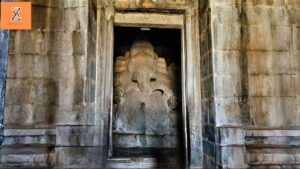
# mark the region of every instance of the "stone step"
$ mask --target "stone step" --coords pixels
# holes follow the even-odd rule
[[[248,154],[247,157],[248,164],[252,166],[257,166],[264,165],[269,166],[267,165],[274,166],[281,166],[279,165],[285,166],[283,165],[299,166],[300,164],[300,148],[296,147],[292,147],[288,148],[284,147],[285,148],[280,147],[264,148],[259,147],[261,148],[249,148],[247,151]]]
[[[53,148],[46,145],[12,145],[10,146],[2,146],[0,152],[0,168],[25,168],[23,167],[30,168],[40,168],[52,166],[51,161],[53,161],[54,156],[54,152]]]
[[[56,140],[55,133],[55,129],[51,128],[35,128],[15,129],[11,129],[5,128],[4,133],[4,137],[2,145],[7,145],[26,144],[38,144],[55,145],[55,138]]]
[[[274,165],[264,165],[261,164],[257,165],[250,165],[250,169],[300,169],[300,165],[298,164],[284,165],[280,164]]]
[[[107,165],[106,169],[170,169],[179,169],[180,167],[180,165],[176,165],[174,162],[173,164],[168,162],[162,162],[157,158],[147,157],[141,158],[143,157],[138,158],[140,157],[133,158],[135,157],[130,158],[112,157],[107,160]]]
[[[279,154],[266,154],[262,153],[260,154],[251,154],[248,156],[248,160],[251,165],[297,165],[295,164],[300,165],[300,155],[299,153],[295,154],[283,153]]]

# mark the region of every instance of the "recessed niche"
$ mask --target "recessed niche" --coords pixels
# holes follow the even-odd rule
[[[171,157],[176,158],[183,154],[183,136],[181,94],[181,58],[182,53],[181,44],[181,29],[175,29],[147,28],[133,27],[114,27],[114,34],[114,104],[112,126],[112,134],[113,156],[127,157],[138,156],[156,157],[157,156],[169,158]]]

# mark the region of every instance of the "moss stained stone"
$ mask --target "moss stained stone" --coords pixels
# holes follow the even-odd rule
[[[0,48],[1,46],[0,55],[0,146],[2,142],[3,132],[3,124],[4,106],[4,102],[5,92],[6,82],[7,64],[8,51],[9,35],[9,31],[5,30],[0,30]]]

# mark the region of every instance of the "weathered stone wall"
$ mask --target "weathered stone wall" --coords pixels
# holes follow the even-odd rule
[[[199,17],[200,23],[200,43],[201,65],[201,94],[202,124],[203,128],[202,129],[202,134],[203,140],[202,138],[203,150],[203,168],[215,168],[215,153],[216,149],[215,138],[215,116],[214,93],[213,86],[214,88],[213,69],[212,60],[211,27],[211,20],[210,1],[203,0],[199,2],[200,4],[200,19]]]
[[[216,159],[215,164],[224,168],[246,168],[246,152],[244,144],[244,138],[243,131],[241,128],[244,122],[248,120],[249,109],[248,102],[248,94],[247,63],[245,59],[241,45],[242,42],[240,33],[242,33],[240,20],[241,14],[237,9],[232,7],[232,5],[238,5],[239,7],[241,1],[211,1],[212,43],[212,61],[214,88],[213,86],[214,95],[215,121],[215,135],[216,145],[215,155]]]
[[[201,0],[199,4],[200,16],[201,78],[201,105],[202,121],[197,122],[193,117],[191,127],[190,163],[197,167],[202,164],[201,154],[203,144],[203,167],[243,168],[250,167],[257,168],[261,167],[294,168],[299,167],[300,147],[299,77],[300,33],[300,0]],[[48,166],[63,167],[100,167],[108,150],[108,123],[110,90],[101,90],[110,88],[106,77],[111,69],[96,75],[97,70],[108,67],[111,44],[105,42],[111,38],[113,9],[110,1],[66,0],[33,0],[33,29],[28,31],[11,31],[4,118],[4,141],[1,149],[0,168],[9,165],[44,167]],[[128,3],[126,0],[117,0],[115,5],[133,10],[144,8],[163,9],[172,6],[179,10],[183,9],[181,5],[191,1],[174,1],[162,0],[160,6],[145,0]],[[5,71],[0,70],[0,104],[2,93]],[[6,62],[1,53],[0,63]],[[201,135],[197,129],[203,126]],[[97,31],[97,24],[103,25]],[[1,104],[0,106],[0,122],[1,120]],[[1,69],[6,67],[0,65]]]
[[[257,168],[266,166],[288,168],[295,168],[299,167],[300,162],[299,158],[300,154],[299,143],[299,128],[300,124],[299,93],[300,89],[299,82],[299,49],[300,1],[289,0],[287,1],[281,1],[261,2],[249,1],[244,4],[242,10],[245,16],[241,21],[245,26],[244,37],[246,54],[248,65],[248,75],[250,118],[249,125],[253,126],[254,130],[246,130],[246,138],[247,152],[248,156],[247,161],[253,168]],[[262,128],[271,130],[257,130]]]
[[[41,167],[53,164],[52,157],[54,149],[49,147],[55,144],[55,121],[55,116],[58,106],[58,88],[59,74],[55,72],[58,71],[60,62],[58,60],[63,55],[61,51],[59,56],[59,49],[63,50],[62,41],[63,36],[62,5],[59,1],[54,2],[48,1],[33,1],[32,12],[33,19],[32,30],[26,31],[11,31],[11,35],[9,48],[8,65],[7,82],[5,102],[4,125],[4,137],[3,146],[1,150],[1,166],[30,166],[34,164]],[[15,163],[9,163],[9,161],[15,161]],[[19,152],[14,148],[18,147]],[[31,146],[29,149],[25,146]],[[25,152],[23,156],[21,151]]]
[[[31,165],[60,167],[67,166],[83,166],[85,167],[94,166],[100,167],[100,134],[101,130],[99,125],[94,126],[93,101],[93,69],[95,65],[92,60],[95,56],[95,47],[90,45],[95,45],[95,17],[90,15],[94,15],[95,11],[95,2],[84,0],[66,0],[62,1],[50,0],[45,1],[39,0],[32,1],[32,29],[27,31],[11,31],[5,104],[4,125],[5,129],[4,134],[5,135],[2,152],[4,154],[1,159],[1,166],[10,165],[7,161],[16,161],[14,165],[33,166]],[[19,154],[10,147],[20,146],[21,153],[25,153],[25,157]],[[89,17],[91,22],[92,25],[89,24]],[[27,149],[24,145],[31,147]]]
[[[93,61],[95,57],[95,32],[96,27],[95,24],[95,1],[81,0],[72,0],[68,1],[64,1],[64,9],[67,16],[64,22],[72,35],[70,38],[72,46],[66,47],[72,50],[73,59],[67,61],[74,67],[70,67],[69,70],[73,70],[75,75],[73,84],[67,88],[65,92],[71,90],[70,93],[65,93],[74,101],[65,103],[67,105],[71,105],[73,108],[69,111],[65,111],[64,116],[60,117],[63,121],[59,127],[56,127],[56,166],[61,167],[80,167],[84,168],[93,167],[101,167],[101,146],[101,126],[95,124],[94,98],[93,91],[95,87],[94,82],[95,77],[93,76],[95,65]]]
[[[217,163],[224,167],[241,168],[249,165],[255,167],[269,165],[273,167],[295,167],[298,163],[299,149],[292,146],[299,147],[299,120],[300,116],[299,109],[299,20],[299,1],[291,0],[234,0],[224,1],[218,0],[211,2],[213,60],[215,105],[216,113],[216,138],[218,145],[216,153]]]
[[[1,146],[3,139],[3,124],[4,106],[4,101],[5,95],[6,81],[7,67],[8,55],[9,37],[9,32],[8,30],[0,30],[0,45],[1,49],[0,54],[0,146]],[[1,29],[1,26],[0,28]]]

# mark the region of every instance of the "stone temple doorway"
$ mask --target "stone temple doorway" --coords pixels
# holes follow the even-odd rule
[[[166,168],[173,164],[174,168],[183,168],[200,164],[201,160],[201,150],[198,143],[201,135],[201,129],[194,122],[199,122],[200,100],[200,63],[198,39],[198,22],[196,13],[184,10],[167,13],[163,12],[123,11],[121,7],[116,10],[108,10],[104,13],[106,17],[101,17],[99,21],[100,26],[98,37],[99,41],[96,55],[98,65],[97,74],[99,81],[96,91],[99,95],[99,111],[109,113],[108,124],[105,119],[104,124],[108,130],[104,129],[104,135],[108,134],[109,138],[104,144],[108,151],[108,155],[106,163],[107,168],[124,168],[124,164],[128,168]],[[110,83],[105,83],[100,79],[105,80]]]
[[[175,168],[181,165],[180,160],[184,159],[184,151],[183,116],[182,112],[181,57],[182,53],[181,46],[181,29],[169,29],[142,27],[124,27],[116,26],[114,30],[114,85],[113,112],[111,126],[112,138],[112,156],[122,158],[127,157],[134,158],[155,159],[158,166],[164,163],[168,165],[173,164]]]

